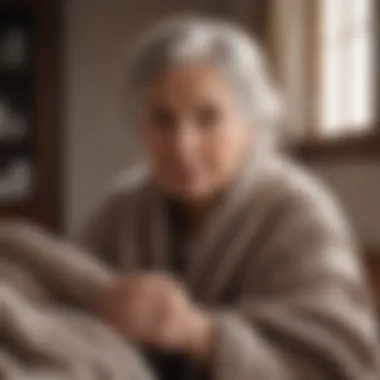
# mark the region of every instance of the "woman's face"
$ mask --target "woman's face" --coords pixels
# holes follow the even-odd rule
[[[250,126],[236,95],[228,81],[220,70],[211,66],[191,64],[163,70],[145,87],[142,98],[142,132],[144,145],[147,152],[153,173],[158,184],[164,191],[182,201],[195,202],[203,200],[222,189],[235,173],[252,140]]]

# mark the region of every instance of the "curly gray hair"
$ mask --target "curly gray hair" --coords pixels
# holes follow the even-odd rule
[[[143,87],[159,69],[173,65],[178,65],[190,61],[205,62],[217,65],[223,69],[240,98],[240,102],[244,107],[252,121],[272,130],[271,126],[277,125],[281,115],[281,104],[277,90],[269,75],[263,52],[257,41],[247,32],[238,26],[226,21],[193,17],[179,17],[159,23],[151,29],[138,40],[129,58],[128,75],[127,81],[128,109],[129,117],[139,111],[138,105],[139,93]]]

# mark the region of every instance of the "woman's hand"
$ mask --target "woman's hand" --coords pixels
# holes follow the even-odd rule
[[[207,364],[211,359],[213,351],[214,335],[214,321],[210,314],[196,306],[192,301],[180,283],[169,277],[151,274],[121,276],[99,297],[96,303],[96,309],[105,320],[130,339],[139,343],[167,351],[178,351],[201,363]]]

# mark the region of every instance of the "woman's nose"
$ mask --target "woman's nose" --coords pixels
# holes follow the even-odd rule
[[[187,156],[192,154],[197,148],[199,141],[199,137],[196,132],[195,128],[191,127],[191,125],[182,125],[177,129],[175,133],[174,140],[175,149],[179,154]]]

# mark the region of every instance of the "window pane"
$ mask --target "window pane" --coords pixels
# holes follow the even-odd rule
[[[340,36],[344,26],[344,18],[342,16],[346,0],[331,1],[327,0],[321,0],[321,44],[322,48],[321,57],[321,65],[319,109],[318,114],[319,118],[318,123],[321,128],[320,132],[325,135],[331,135],[336,134],[343,122],[344,115],[341,111],[342,105],[342,79],[341,66],[343,51],[342,46],[340,46]]]
[[[355,16],[353,19],[353,27],[356,28],[361,28],[367,26],[371,23],[371,19],[372,15],[371,15],[373,7],[373,0],[350,0],[352,4],[352,12]]]
[[[374,72],[373,62],[373,58],[371,54],[371,41],[366,36],[362,36],[353,40],[350,45],[352,58],[352,94],[353,98],[352,105],[352,126],[359,130],[370,125],[373,121],[372,97],[374,92],[373,84],[374,82],[371,74]]]
[[[322,135],[329,136],[346,133],[362,132],[368,128],[373,121],[374,109],[373,105],[374,59],[373,55],[374,45],[374,30],[370,15],[371,0],[341,0],[337,1],[321,0],[321,46],[322,44],[318,110],[319,114],[318,121]]]
[[[321,24],[322,42],[324,46],[336,43],[339,38],[339,35],[342,30],[344,23],[345,19],[344,15],[344,11],[349,1],[345,0],[337,0],[333,1],[329,0],[320,0],[321,6],[320,5],[321,15]]]
[[[340,85],[339,87],[340,75],[339,71],[340,69],[340,53],[334,49],[324,51],[323,70],[321,81],[321,91],[319,115],[319,124],[322,128],[321,132],[331,134],[342,124],[342,115],[340,111]]]

